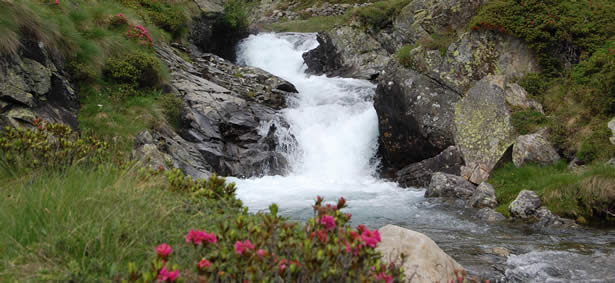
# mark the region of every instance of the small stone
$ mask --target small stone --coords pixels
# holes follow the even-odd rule
[[[476,189],[474,185],[465,180],[463,177],[437,172],[432,175],[431,181],[425,193],[425,197],[447,197],[461,199],[466,200],[470,198],[474,193]]]
[[[491,223],[506,220],[506,217],[493,209],[489,208],[482,208],[476,213],[476,217],[481,220]]]
[[[479,185],[474,193],[468,202],[468,205],[475,208],[495,208],[498,204],[493,186],[485,182],[484,182]]]
[[[517,218],[526,219],[536,215],[537,211],[541,204],[540,198],[536,192],[527,190],[522,190],[518,195],[516,199],[510,204],[508,208],[511,215],[512,216]]]
[[[490,250],[491,253],[497,255],[504,257],[506,257],[510,256],[511,253],[510,250],[507,249],[503,247],[495,247]]]

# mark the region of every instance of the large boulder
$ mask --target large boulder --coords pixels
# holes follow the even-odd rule
[[[522,190],[518,195],[516,199],[509,205],[508,209],[512,217],[526,219],[536,216],[537,211],[541,204],[540,198],[536,192],[527,190]]]
[[[274,174],[284,174],[287,166],[285,156],[278,151],[275,135],[279,127],[289,127],[276,112],[285,105],[285,97],[292,94],[295,86],[285,81],[256,68],[234,66],[229,62],[212,54],[204,54],[194,57],[191,64],[178,55],[178,51],[168,46],[159,46],[156,50],[159,57],[169,66],[171,79],[168,89],[182,99],[183,106],[181,126],[178,130],[165,126],[156,129],[150,134],[152,138],[148,144],[156,145],[159,151],[171,157],[174,166],[195,177],[205,177],[214,172],[226,176],[251,177],[267,172]],[[231,79],[228,72],[246,74]],[[150,145],[148,149],[152,153]]]
[[[519,167],[528,163],[532,163],[544,165],[548,165],[556,162],[560,160],[560,156],[545,136],[545,131],[540,131],[540,132],[528,135],[519,136],[514,144],[513,149],[512,156],[515,166]]]
[[[382,259],[386,262],[400,263],[402,254],[406,256],[403,266],[404,272],[407,282],[418,283],[447,282],[457,279],[457,274],[465,269],[448,255],[439,248],[436,243],[424,234],[413,231],[393,225],[388,225],[379,229],[381,240],[376,249],[382,254]]]
[[[468,206],[476,208],[495,208],[498,203],[496,197],[495,190],[492,185],[484,182],[478,186],[468,202]]]
[[[475,193],[476,189],[475,185],[470,183],[462,177],[454,175],[438,172],[434,174],[433,173],[431,181],[425,193],[425,197],[440,197],[455,198],[463,200],[467,200],[471,198],[474,193]]]
[[[524,74],[541,71],[538,62],[531,50],[520,40],[511,36],[501,34],[491,31],[470,31],[457,36],[452,34],[452,42],[446,49],[444,55],[441,50],[431,50],[421,46],[414,49],[410,52],[414,67],[418,71],[461,93],[465,92],[474,85],[474,83],[489,75],[496,75],[503,76],[507,79],[521,78]]]
[[[374,101],[374,106],[378,115],[379,123],[379,153],[382,158],[383,165],[388,168],[399,169],[410,164],[434,157],[450,146],[454,144],[454,127],[455,103],[461,99],[461,95],[431,79],[412,70],[407,69],[393,60],[387,67],[385,73],[379,80]]]
[[[608,128],[612,131],[612,135],[613,135],[610,139],[611,143],[614,144],[615,144],[615,118],[613,118],[608,124]]]
[[[407,166],[396,172],[396,181],[403,187],[427,187],[432,179],[432,173],[439,172],[456,175],[460,175],[460,171],[463,161],[460,153],[455,146],[451,146],[436,156]]]
[[[463,155],[466,165],[462,170],[463,176],[473,183],[478,184],[486,180],[491,172],[514,142],[515,138],[514,129],[510,120],[511,114],[505,100],[505,76],[487,76],[475,84],[455,106],[455,114],[454,123],[456,127],[455,136],[456,143]]]
[[[41,118],[52,122],[65,124],[77,129],[78,124],[76,116],[79,109],[79,99],[64,70],[61,57],[52,50],[46,47],[44,43],[34,40],[23,39],[20,47],[16,54],[8,55],[0,55],[0,127],[7,125],[16,127],[29,126],[34,118]]]
[[[391,59],[389,55],[376,40],[362,29],[346,25],[320,34],[321,40],[324,44],[309,52],[307,58],[308,72],[315,74],[323,74],[368,79],[375,79],[385,67]],[[324,61],[315,59],[316,54],[327,59]],[[323,66],[322,63],[332,63],[332,65]]]

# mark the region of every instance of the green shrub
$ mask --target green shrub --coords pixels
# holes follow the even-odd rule
[[[541,112],[533,110],[526,110],[513,113],[511,119],[511,123],[516,130],[517,130],[518,134],[523,135],[530,134],[535,132],[541,128],[548,125],[549,121]]]
[[[419,44],[429,50],[438,50],[443,58],[446,54],[449,45],[455,40],[455,35],[454,31],[449,33],[443,33],[445,34],[437,33],[432,33],[429,37],[421,39],[419,42]]]
[[[405,67],[408,68],[413,68],[414,66],[413,58],[411,57],[410,52],[418,46],[416,45],[405,45],[400,48],[400,49],[396,51],[395,56],[400,64]]]
[[[105,66],[104,73],[105,79],[111,82],[125,84],[134,85],[143,88],[158,86],[161,80],[161,64],[156,56],[143,52],[134,52],[109,59]]]
[[[248,15],[248,2],[245,0],[230,0],[225,3],[223,12],[225,21],[234,29],[240,31],[247,30],[249,24]]]
[[[391,25],[393,19],[400,13],[403,8],[411,2],[411,0],[387,0],[373,3],[372,5],[364,7],[356,8],[350,11],[350,15],[358,20],[361,25],[370,29],[377,31]]]
[[[181,98],[180,98],[173,94],[163,94],[159,99],[159,103],[161,107],[166,119],[168,123],[176,129],[180,129],[181,125],[183,104]]]
[[[143,7],[149,8],[147,14],[150,20],[159,27],[168,32],[176,39],[178,39],[185,35],[188,29],[188,19],[180,8],[172,4],[164,3],[161,1],[144,1],[148,4]]]
[[[32,121],[35,127],[31,129],[6,127],[0,134],[0,167],[10,172],[29,171],[36,169],[62,169],[75,164],[95,164],[104,160],[108,156],[106,150],[109,148],[107,143],[91,137],[83,137],[65,125],[45,122],[39,119]]]
[[[529,73],[522,77],[517,83],[527,91],[531,95],[537,97],[542,95],[546,90],[548,86],[549,79],[545,77],[538,73]]]
[[[577,94],[589,109],[595,114],[615,114],[615,39],[606,43],[604,47],[594,52],[590,58],[582,61],[574,67],[572,74],[575,85],[575,89]]]
[[[606,159],[610,158],[615,157],[615,147],[611,144],[609,139],[612,134],[611,130],[605,124],[598,128],[599,129],[594,129],[591,134],[585,139],[576,155],[579,160],[586,162],[590,162],[596,159]]]

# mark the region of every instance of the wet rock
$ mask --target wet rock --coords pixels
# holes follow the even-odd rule
[[[540,198],[536,192],[527,190],[522,190],[518,195],[516,199],[510,204],[508,208],[510,213],[512,217],[518,218],[525,219],[536,216],[537,211],[541,204]]]
[[[526,164],[531,163],[543,165],[549,165],[555,163],[561,159],[558,153],[545,136],[546,134],[544,130],[533,134],[520,136],[516,139],[513,149],[512,155],[514,166],[520,167]]]
[[[435,157],[424,160],[420,162],[411,164],[396,172],[396,181],[403,187],[427,187],[431,180],[433,172],[441,172],[449,174],[458,175],[460,174],[460,169],[463,164],[463,161],[460,153],[455,146],[450,146]]]
[[[468,206],[476,208],[495,208],[498,204],[493,186],[485,182],[483,182],[478,186],[468,202]]]
[[[536,211],[535,217],[539,220],[535,225],[536,225],[542,228],[549,227],[557,226],[576,227],[577,225],[573,220],[569,219],[565,219],[553,214],[549,209],[542,207]]]
[[[510,256],[511,253],[510,250],[507,249],[503,247],[494,247],[496,248],[491,248],[490,251],[491,253],[499,256],[506,257]]]
[[[292,90],[291,84],[259,69],[235,66],[219,57],[211,54],[195,55],[192,62],[187,62],[168,46],[161,46],[156,48],[157,55],[169,66],[171,78],[169,90],[182,99],[183,105],[181,127],[177,130],[164,125],[150,132],[151,140],[147,134],[140,135],[136,151],[151,156],[159,157],[149,144],[155,145],[164,158],[170,155],[172,165],[195,177],[206,177],[214,172],[220,175],[244,177],[258,176],[264,173],[275,174],[284,174],[287,167],[286,157],[277,151],[277,139],[273,138],[278,127],[289,127],[277,114],[277,110],[285,105],[285,96],[292,94],[279,89]],[[241,70],[243,75],[230,78],[237,70]]]
[[[476,216],[479,219],[490,223],[495,222],[502,221],[506,220],[506,217],[493,209],[489,208],[482,208],[477,211]]]
[[[504,76],[488,76],[475,84],[455,106],[455,141],[463,155],[466,165],[462,170],[463,176],[473,183],[478,184],[486,180],[490,172],[498,163],[513,143],[515,138],[514,129],[510,121],[511,114],[506,103],[504,92],[506,82]]]
[[[456,272],[465,269],[452,258],[441,250],[433,240],[423,234],[392,225],[388,225],[378,229],[382,240],[376,249],[382,254],[382,259],[386,262],[401,263],[401,257],[403,253],[406,257],[403,267],[405,276],[408,282],[447,282],[450,280],[456,280]]]
[[[21,46],[16,54],[3,56],[0,59],[0,127],[7,125],[18,127],[23,126],[31,126],[32,119],[41,118],[52,122],[66,124],[76,129],[78,125],[76,117],[79,107],[79,99],[72,86],[67,79],[67,75],[63,68],[63,63],[54,50],[50,50],[41,42],[24,38],[21,42]]]
[[[611,143],[614,144],[615,144],[615,118],[613,118],[608,124],[608,128],[612,131],[612,135],[613,135],[610,139]]]
[[[454,175],[437,172],[432,175],[432,179],[425,193],[425,197],[442,197],[455,198],[465,200],[469,199],[474,193],[476,189],[474,185],[470,183],[462,177]]]
[[[414,71],[405,68],[393,60],[387,67],[385,73],[379,81],[374,100],[374,106],[378,115],[379,127],[379,153],[382,158],[383,165],[388,168],[399,169],[410,164],[432,158],[454,144],[454,130],[455,102],[459,101],[461,96],[431,79]]]
[[[344,69],[342,59],[340,54],[338,54],[336,46],[333,43],[328,33],[319,33],[317,36],[317,40],[319,44],[318,47],[303,54],[302,56],[308,68],[306,72],[310,74],[319,75],[325,74],[334,75]]]

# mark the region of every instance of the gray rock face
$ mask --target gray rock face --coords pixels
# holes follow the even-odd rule
[[[0,126],[10,125],[16,127],[29,125],[33,118],[40,118],[53,122],[66,124],[76,129],[78,125],[76,115],[79,109],[79,101],[78,96],[67,78],[62,66],[62,62],[58,61],[59,56],[55,56],[49,52],[42,42],[23,40],[17,55],[0,57]]]
[[[212,53],[231,61],[235,61],[236,58],[235,47],[238,42],[249,35],[247,31],[237,29],[232,26],[226,21],[222,12],[203,12],[200,16],[193,19],[193,22],[190,27],[189,36],[190,42],[196,46],[201,52]]]
[[[441,173],[439,172],[432,175],[431,181],[425,193],[425,197],[442,197],[455,198],[465,200],[470,199],[476,190],[475,186],[467,181],[462,177],[454,175]]]
[[[485,182],[483,182],[478,186],[468,202],[468,205],[475,208],[495,208],[498,204],[493,186]]]
[[[608,124],[609,129],[612,131],[613,135],[610,139],[611,143],[614,144],[615,144],[615,118],[613,118]]]
[[[454,118],[455,112],[454,104],[461,99],[460,95],[429,78],[414,71],[404,68],[396,62],[392,61],[379,81],[374,100],[374,106],[378,115],[379,123],[379,152],[385,167],[399,169],[410,164],[434,157],[454,143]]]
[[[527,219],[536,215],[537,211],[541,204],[540,198],[536,192],[527,190],[522,190],[518,195],[516,199],[510,204],[508,208],[511,215],[513,217],[524,219]]]
[[[517,139],[513,147],[512,157],[515,166],[519,167],[528,163],[534,163],[544,165],[548,165],[560,160],[560,157],[554,148],[546,138],[544,131],[540,131],[540,132],[528,135],[520,136]]]
[[[495,222],[502,221],[506,220],[506,217],[500,213],[491,208],[481,208],[481,209],[477,211],[476,216],[479,219],[488,222]]]
[[[349,26],[342,26],[320,35],[323,38],[328,38],[325,45],[320,46],[313,50],[311,55],[305,55],[309,58],[315,58],[315,54],[328,58],[325,62],[318,60],[308,60],[306,62],[311,73],[316,74],[321,74],[317,70],[327,71],[326,75],[333,75],[366,79],[375,79],[385,67],[391,59],[390,55],[386,51],[377,41],[363,30]],[[334,63],[323,67],[322,63]]]
[[[187,62],[176,54],[175,50],[167,46],[158,47],[156,52],[167,64],[171,72],[170,89],[183,100],[184,107],[182,117],[182,127],[176,131],[168,127],[159,128],[152,133],[152,144],[156,145],[159,151],[171,157],[174,166],[195,177],[204,177],[213,172],[225,176],[253,176],[264,173],[284,174],[287,164],[285,157],[276,151],[277,141],[275,134],[277,127],[286,126],[275,110],[285,106],[285,95],[291,95],[294,85],[255,68],[235,66],[212,54],[207,54],[193,58],[193,63]],[[234,74],[238,72],[243,75],[229,79],[229,73]]]
[[[427,187],[432,179],[432,173],[439,172],[456,175],[460,175],[460,169],[463,164],[463,161],[460,153],[455,146],[450,146],[435,157],[424,160],[420,162],[411,164],[396,172],[396,181],[403,187]]]
[[[475,184],[481,183],[487,179],[491,171],[504,155],[515,140],[514,129],[510,121],[511,114],[507,106],[504,92],[506,83],[504,76],[488,76],[475,84],[467,93],[464,98],[455,105],[455,124],[456,128],[455,139],[457,145],[463,154],[466,165],[462,170],[462,175]]]
[[[533,109],[539,112],[544,113],[542,105],[534,100],[528,99],[528,92],[519,85],[515,83],[509,83],[506,88],[505,93],[507,103],[512,106],[517,107],[524,109]]]
[[[318,75],[326,74],[332,76],[345,72],[341,56],[338,52],[336,47],[333,43],[328,33],[319,33],[317,36],[317,40],[319,44],[318,47],[303,54],[303,58],[308,68],[307,73]]]

